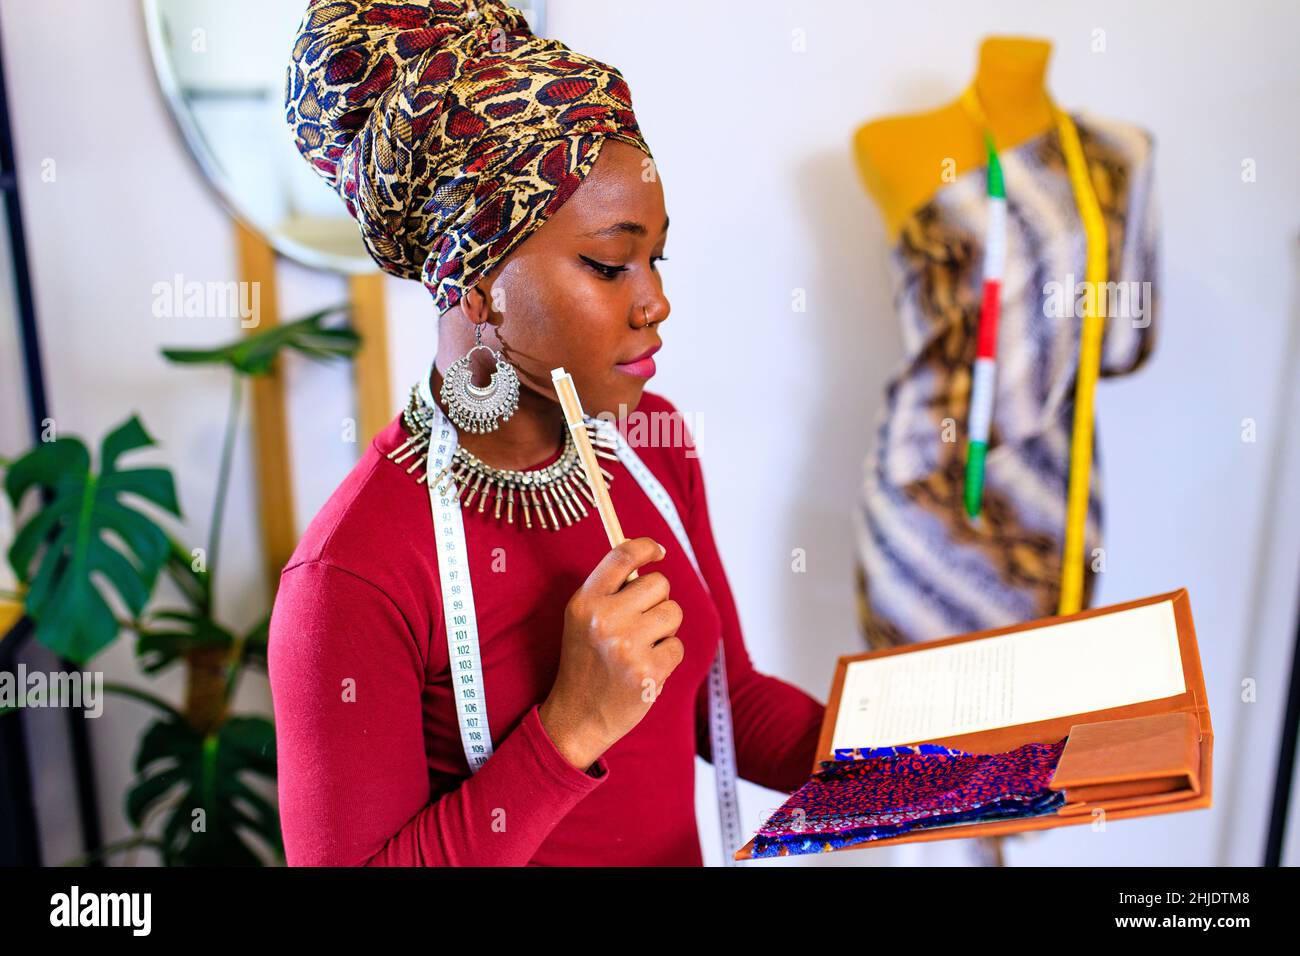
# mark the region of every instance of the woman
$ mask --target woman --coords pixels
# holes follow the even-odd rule
[[[700,466],[688,441],[635,449],[674,505],[701,572],[623,459],[603,459],[613,503],[629,540],[611,550],[595,508],[582,500],[550,371],[562,365],[571,373],[587,414],[674,416],[674,406],[646,389],[669,309],[658,271],[669,227],[661,185],[619,71],[530,33],[522,16],[499,2],[435,0],[403,4],[313,0],[294,49],[286,97],[298,147],[345,199],[373,256],[386,271],[424,281],[440,314],[435,365],[406,410],[381,432],[310,525],[283,572],[271,623],[269,659],[277,729],[281,821],[290,865],[699,865],[693,761],[710,754],[706,679],[722,634],[739,775],[770,788],[792,792],[811,772],[824,706],[794,687],[753,671],[712,534]],[[458,420],[459,459],[447,459],[462,506],[443,514],[427,487],[450,488],[447,469],[423,470],[431,430]],[[494,367],[478,343],[500,352],[493,400],[466,388],[465,367],[481,382]],[[477,625],[478,658],[459,639]]]

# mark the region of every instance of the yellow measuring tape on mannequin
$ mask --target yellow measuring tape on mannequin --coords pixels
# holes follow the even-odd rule
[[[1093,187],[1076,129],[1068,114],[1052,103],[1079,215],[1084,227],[1086,242],[1086,265],[1084,305],[1078,360],[1067,496],[1067,507],[1058,614],[1074,614],[1081,609],[1083,593],[1085,530],[1088,508],[1094,427],[1094,395],[1100,368],[1108,262],[1106,225]]]

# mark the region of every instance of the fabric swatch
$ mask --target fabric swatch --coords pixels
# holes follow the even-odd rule
[[[822,761],[821,765],[824,770],[838,761],[917,753],[926,754],[969,755],[968,752],[935,744],[921,744],[917,745],[902,745],[887,747],[838,748],[834,752],[833,761]]]
[[[1032,743],[1004,753],[924,752],[910,748],[853,748],[883,751],[880,755],[821,762],[822,768],[766,821],[753,839],[753,857],[821,852],[923,829],[996,819],[1049,814],[1064,804],[1064,793],[1048,788],[1065,743],[1064,738],[1052,744]],[[898,749],[911,752],[882,753]]]

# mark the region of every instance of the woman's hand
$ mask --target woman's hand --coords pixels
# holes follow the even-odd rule
[[[662,559],[666,550],[647,536],[627,540],[607,553],[567,604],[559,667],[554,685],[538,712],[545,729],[562,754],[575,766],[585,770],[644,718],[669,676],[683,658],[684,647],[676,635],[683,618],[680,606],[669,598],[669,582],[661,572],[651,572],[627,583],[629,573],[647,563]]]

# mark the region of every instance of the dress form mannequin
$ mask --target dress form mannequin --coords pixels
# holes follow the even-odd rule
[[[1001,284],[997,374],[981,519],[969,521],[962,507],[964,451],[979,314],[988,206],[983,130],[960,98],[929,111],[874,120],[857,129],[853,142],[857,168],[893,243],[894,298],[903,329],[904,359],[887,385],[877,440],[867,460],[857,521],[859,606],[865,639],[873,649],[993,628],[1057,613],[1080,329],[1074,292],[1085,278],[1087,244],[1046,79],[1052,45],[1043,40],[995,37],[982,42],[972,84],[998,152],[1004,175],[1007,207],[1005,273]],[[1130,373],[1144,362],[1152,346],[1157,251],[1151,134],[1132,125],[1071,111],[1089,182],[1105,224],[1108,282],[1145,296],[1139,314],[1106,313],[1100,372],[1103,377]],[[1085,534],[1085,607],[1105,561],[1101,549],[1102,485],[1095,444]],[[1052,286],[1062,287],[1070,301],[1064,311],[1054,311]]]
[[[985,165],[985,152],[979,137],[971,135],[971,120],[959,99],[931,111],[878,119],[861,126],[854,137],[854,152],[862,179],[880,209],[891,239],[896,238],[903,220],[932,197],[948,180]],[[1046,132],[1054,125],[1044,82],[1052,45],[1044,40],[990,36],[981,43],[974,85],[999,150],[1007,150]]]

